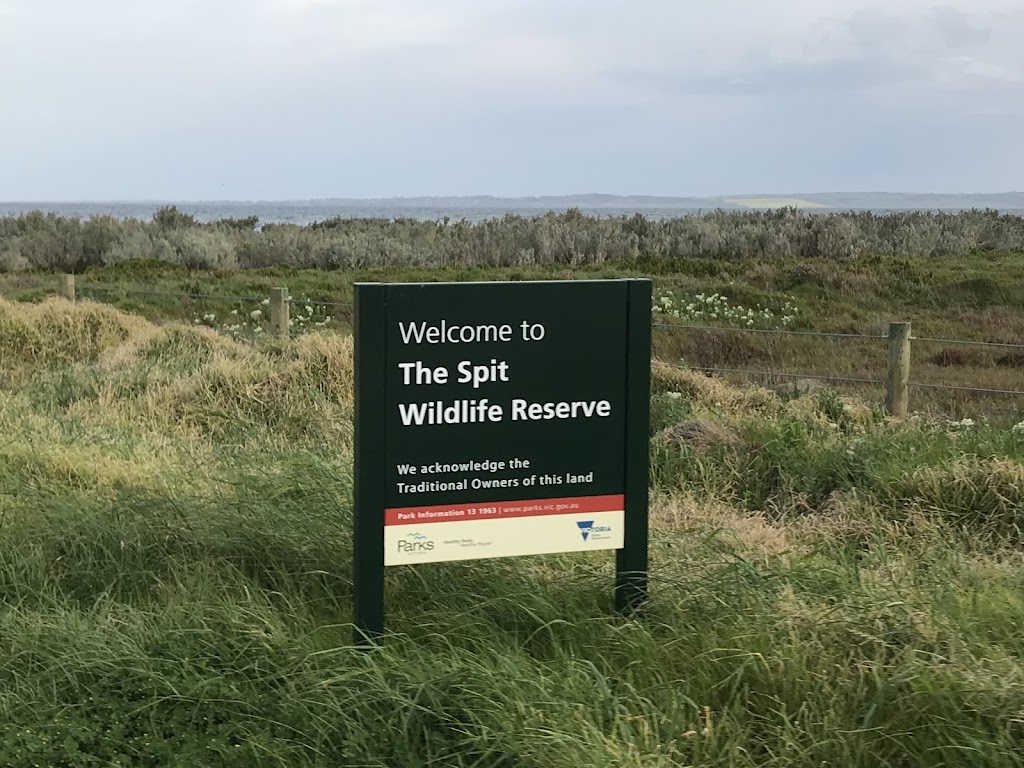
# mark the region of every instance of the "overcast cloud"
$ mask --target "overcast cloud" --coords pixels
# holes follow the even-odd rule
[[[1024,188],[1024,5],[1020,0],[724,0],[699,3],[677,0],[150,0],[0,0],[0,200],[169,199],[263,199],[471,194],[525,195],[588,192],[679,195],[833,191],[1002,192]]]

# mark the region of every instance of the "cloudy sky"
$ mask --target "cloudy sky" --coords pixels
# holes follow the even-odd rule
[[[588,192],[675,195],[857,191],[970,192],[1024,190],[1024,2],[1020,0],[618,0],[7,0],[0,0],[0,200],[263,199],[471,194],[522,195]]]

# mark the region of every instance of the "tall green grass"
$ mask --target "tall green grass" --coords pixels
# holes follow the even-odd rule
[[[97,339],[96,345],[43,345],[30,357],[0,345],[10,361],[0,392],[0,763],[9,766],[563,766],[1020,766],[1024,741],[1024,567],[1014,529],[1021,507],[1022,438],[1005,423],[953,428],[945,418],[894,423],[856,400],[822,392],[789,399],[765,390],[740,389],[659,363],[653,369],[651,602],[639,620],[617,618],[612,605],[613,558],[607,552],[387,569],[387,637],[382,647],[365,653],[351,646],[351,418],[349,341],[331,333],[243,346],[196,329],[156,328],[103,308],[57,302],[35,308],[0,302],[0,321],[38,331],[56,317],[65,336]],[[686,419],[716,424],[718,439],[679,445],[662,431]]]

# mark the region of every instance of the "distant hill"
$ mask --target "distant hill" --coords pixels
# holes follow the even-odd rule
[[[346,207],[441,208],[497,209],[502,210],[529,209],[562,210],[574,207],[590,209],[658,209],[673,208],[689,210],[723,208],[740,209],[746,206],[728,203],[724,198],[696,197],[667,197],[638,195],[624,196],[605,194],[580,194],[557,196],[500,197],[487,195],[463,196],[428,196],[370,199],[355,199],[343,198],[320,201],[294,201],[299,204],[318,202],[342,205]]]
[[[555,196],[501,197],[487,195],[465,196],[431,196],[371,199],[334,199],[319,201],[287,201],[291,204],[328,203],[347,207],[398,208],[459,208],[508,210],[525,209],[547,209],[562,210],[573,207],[589,209],[629,209],[641,211],[652,209],[708,210],[717,208],[731,210],[779,208],[788,206],[813,209],[893,210],[898,209],[947,210],[983,209],[1024,210],[1024,192],[944,194],[872,192],[835,192],[831,193],[768,193],[756,195],[733,195],[709,197],[679,197],[634,195],[586,194]]]

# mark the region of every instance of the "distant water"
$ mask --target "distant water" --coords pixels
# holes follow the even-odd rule
[[[87,218],[99,215],[147,220],[161,207],[171,205],[203,222],[232,218],[258,217],[261,224],[284,223],[303,225],[336,217],[353,218],[407,218],[432,221],[442,220],[446,217],[453,221],[463,220],[477,222],[511,213],[526,217],[541,215],[552,210],[560,213],[566,210],[537,207],[464,207],[452,208],[391,205],[381,206],[334,203],[269,202],[241,203],[216,202],[208,203],[38,203],[26,202],[0,203],[0,216],[15,216],[36,210],[74,218]],[[639,212],[652,220],[708,212],[711,208],[657,207],[623,208],[578,206],[581,212],[592,216],[611,217],[631,216]],[[841,210],[873,210],[878,213],[908,209],[893,208],[848,209]],[[825,213],[841,209],[806,209],[806,213]],[[1024,214],[1024,209],[1002,209],[1006,213]]]
[[[0,216],[16,215],[37,210],[67,217],[85,218],[100,215],[147,220],[161,207],[173,205],[180,211],[193,215],[198,221],[206,222],[229,218],[244,218],[257,215],[261,223],[284,223],[304,225],[337,217],[350,218],[407,218],[437,222],[447,217],[452,221],[465,220],[473,222],[500,217],[510,212],[526,217],[544,214],[552,209],[523,207],[510,209],[489,207],[462,207],[458,208],[352,205],[323,203],[260,202],[256,203],[116,203],[0,203]],[[630,216],[638,211],[625,209],[580,207],[581,212],[597,216]],[[642,209],[643,214],[652,218],[666,218],[700,210],[677,209]]]

